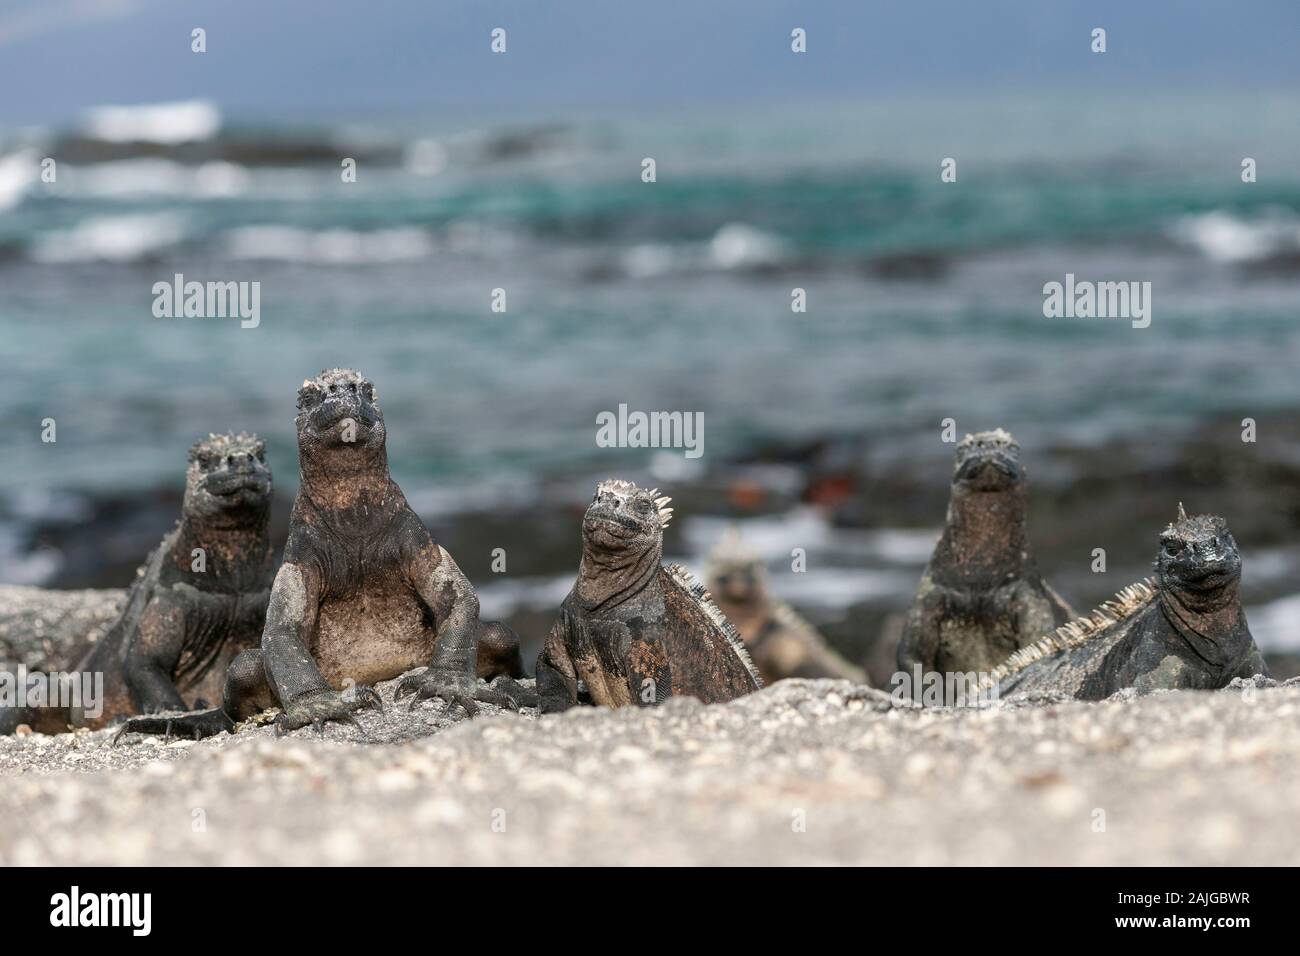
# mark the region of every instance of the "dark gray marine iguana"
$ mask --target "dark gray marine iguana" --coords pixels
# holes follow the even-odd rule
[[[728,701],[763,687],[740,637],[711,600],[703,585],[678,565],[662,566],[663,530],[671,516],[670,499],[626,481],[610,480],[600,483],[581,524],[583,545],[577,582],[561,606],[559,616],[537,660],[537,685],[541,712],[557,712],[576,705],[584,695],[594,704],[610,707],[659,703],[671,696],[690,695],[706,703]]]
[[[957,446],[946,524],[924,573],[913,604],[905,620],[897,654],[898,669],[905,674],[987,672],[1014,653],[1070,619],[1074,613],[1040,576],[1026,536],[1026,474],[1019,458],[1019,446],[1007,432],[999,430],[966,436]]]
[[[1154,578],[1129,586],[1090,615],[1067,624],[1018,652],[983,678],[977,688],[984,695],[996,688],[998,697],[1042,695],[1099,701],[1129,686],[1141,693],[1162,689],[1219,689],[1238,677],[1268,676],[1266,664],[1250,633],[1240,601],[1241,557],[1224,519],[1206,514],[1188,518],[1180,503],[1178,520],[1161,533]]]
[[[396,677],[424,663],[425,671],[403,679],[396,694],[413,693],[411,704],[436,696],[475,715],[475,699],[515,709],[530,696],[512,680],[522,674],[517,636],[505,625],[480,621],[478,596],[449,553],[439,546],[411,508],[388,470],[385,422],[372,383],[353,369],[332,369],[304,382],[298,394],[296,425],[300,460],[300,488],[292,510],[283,563],[275,577],[260,647],[246,651],[230,664],[220,709],[176,717],[135,718],[121,732],[174,733],[198,738],[218,733],[272,705],[282,709],[275,722],[279,732],[336,720],[359,726],[352,714],[364,707],[383,707],[370,684]]]
[[[765,568],[759,556],[745,545],[736,529],[731,528],[709,555],[706,580],[715,602],[728,620],[735,626],[765,683],[769,684],[785,678],[825,678],[849,680],[861,684],[869,683],[865,671],[842,658],[814,628],[786,603],[771,593]]]
[[[191,700],[217,700],[227,666],[236,655],[259,644],[272,580],[272,554],[268,533],[273,478],[264,456],[264,443],[254,435],[214,435],[193,445],[189,452],[181,518],[139,569],[117,619],[74,670],[73,675],[103,674],[103,701],[98,713],[87,714],[84,700],[76,707],[0,708],[0,732],[11,732],[21,723],[41,732],[56,733],[75,725],[96,729],[126,715],[187,708],[182,694],[192,694]]]

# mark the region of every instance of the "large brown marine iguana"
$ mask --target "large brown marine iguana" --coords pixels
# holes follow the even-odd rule
[[[594,704],[610,707],[658,703],[672,696],[691,695],[706,703],[727,701],[759,689],[763,685],[738,634],[713,603],[702,585],[680,566],[662,567],[663,529],[671,516],[670,500],[623,480],[602,481],[583,518],[583,547],[576,584],[562,604],[559,616],[537,661],[537,684],[542,712],[562,711],[578,703],[580,681]]]
[[[987,695],[995,686],[999,697],[1043,694],[1098,701],[1131,686],[1141,693],[1159,689],[1218,689],[1239,677],[1267,676],[1267,668],[1249,630],[1239,598],[1241,560],[1235,540],[1221,517],[1204,515],[1188,518],[1180,503],[1178,519],[1161,534],[1154,578],[1126,588],[1088,617],[1068,623],[1017,653],[982,679],[979,690]]]
[[[913,604],[905,620],[897,654],[898,669],[906,674],[987,672],[1011,655],[1074,616],[1070,609],[1039,575],[1026,534],[1026,473],[1019,460],[1019,445],[1001,429],[967,436],[958,444],[945,528],[923,576]]]
[[[862,684],[869,683],[865,671],[842,658],[811,625],[786,603],[770,593],[766,569],[758,555],[745,546],[736,530],[732,527],[709,555],[706,580],[715,602],[726,617],[736,628],[765,683],[791,678],[822,678],[843,679]]]
[[[0,732],[10,732],[22,722],[41,732],[58,733],[70,725],[98,728],[124,715],[186,709],[182,691],[199,699],[217,700],[227,666],[237,654],[259,644],[271,585],[272,557],[267,531],[273,479],[264,458],[264,444],[253,435],[210,435],[190,448],[181,518],[138,571],[118,618],[75,670],[75,674],[103,674],[102,712],[87,714],[84,700],[79,707],[0,708]]]
[[[301,477],[282,565],[275,577],[260,647],[241,654],[230,666],[221,709],[171,718],[137,718],[126,723],[122,732],[171,733],[200,737],[232,729],[235,723],[273,704],[283,709],[275,722],[280,732],[337,719],[355,724],[354,711],[381,703],[369,684],[396,677],[426,662],[427,669],[402,681],[397,694],[414,693],[410,704],[436,696],[475,715],[474,699],[517,709],[525,694],[510,677],[522,676],[517,637],[504,625],[479,620],[479,603],[472,586],[446,550],[438,546],[389,474],[384,420],[372,383],[354,370],[333,368],[304,383],[298,394],[297,429]],[[491,686],[475,679],[478,675],[498,678]]]

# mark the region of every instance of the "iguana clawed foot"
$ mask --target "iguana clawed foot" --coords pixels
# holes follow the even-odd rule
[[[116,746],[123,735],[130,733],[162,735],[168,740],[174,735],[198,740],[234,729],[234,723],[220,708],[194,713],[189,713],[170,716],[152,716],[131,718],[124,722],[112,740],[112,746]]]
[[[470,718],[478,715],[479,711],[475,700],[518,712],[520,706],[536,706],[535,697],[511,679],[505,676],[494,679],[491,684],[459,675],[453,675],[427,667],[422,673],[405,676],[395,689],[394,700],[399,700],[407,693],[413,694],[408,710],[413,709],[420,701],[435,697],[440,698],[446,703],[441,716],[447,716],[455,706],[460,706]]]
[[[382,701],[378,693],[368,686],[359,685],[344,691],[323,689],[301,696],[288,705],[274,721],[277,736],[310,725],[314,726],[318,733],[323,733],[324,724],[328,721],[338,721],[350,724],[364,736],[368,736],[365,730],[353,715],[358,711],[372,706],[383,712]]]

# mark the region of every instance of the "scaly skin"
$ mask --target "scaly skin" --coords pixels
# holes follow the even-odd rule
[[[181,519],[148,558],[128,592],[119,618],[75,669],[77,673],[103,673],[104,699],[102,713],[92,716],[79,709],[49,707],[0,710],[0,733],[27,722],[34,730],[55,733],[76,725],[96,729],[131,714],[187,709],[182,693],[198,701],[218,699],[227,665],[240,653],[260,643],[271,583],[272,555],[267,532],[273,481],[264,457],[264,444],[255,436],[226,434],[198,442],[190,449]]]
[[[1205,515],[1187,518],[1180,504],[1178,520],[1161,535],[1154,580],[1131,588],[1088,618],[1066,625],[994,670],[984,689],[996,684],[999,696],[1050,695],[1097,701],[1131,686],[1141,693],[1164,689],[1219,689],[1238,677],[1268,676],[1265,662],[1251,635],[1239,599],[1241,560],[1235,540],[1221,517]]]
[[[1039,575],[1026,534],[1026,474],[1019,460],[1019,447],[1008,433],[999,430],[967,436],[958,446],[945,528],[928,565],[905,623],[897,654],[899,671],[909,674],[989,672],[1017,650],[1029,645],[1073,616],[1070,609]]]
[[[714,602],[739,632],[765,684],[788,678],[820,678],[843,679],[862,684],[869,683],[865,671],[842,658],[814,628],[787,604],[770,594],[766,570],[760,558],[744,546],[733,528],[711,553],[706,577]]]
[[[434,696],[476,714],[475,699],[516,708],[526,696],[510,677],[521,676],[517,639],[505,625],[480,622],[477,596],[449,553],[434,541],[389,474],[385,425],[372,384],[356,371],[334,368],[304,383],[299,392],[297,420],[301,481],[291,517],[283,564],[275,577],[260,648],[245,652],[230,665],[221,709],[177,718],[130,721],[123,732],[178,733],[199,737],[231,729],[235,723],[273,704],[283,709],[276,722],[280,731],[337,720],[355,723],[354,712],[380,703],[370,685],[427,663],[426,670],[403,681],[397,693],[413,693],[411,705]],[[479,674],[496,679],[491,686],[476,679]]]
[[[583,548],[577,583],[561,606],[559,618],[545,643],[537,664],[538,691],[542,712],[562,711],[579,703],[582,684],[591,703],[608,707],[657,704],[672,696],[691,695],[706,703],[731,700],[763,686],[738,636],[698,583],[676,565],[667,570],[661,565],[663,528],[671,514],[667,500],[627,482],[610,480],[600,484],[583,520]]]

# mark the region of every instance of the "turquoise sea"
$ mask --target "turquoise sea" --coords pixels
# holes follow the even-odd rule
[[[1167,434],[1218,418],[1300,410],[1300,95],[1078,97],[1035,95],[868,100],[662,113],[468,117],[304,118],[252,125],[201,102],[89,114],[79,127],[11,130],[0,136],[0,298],[6,479],[0,486],[0,551],[20,557],[27,525],[98,495],[138,496],[176,485],[187,445],[209,431],[247,428],[266,436],[281,489],[291,494],[297,469],[292,424],[296,386],[324,366],[353,365],[375,379],[389,424],[394,473],[427,513],[512,494],[547,476],[647,470],[666,485],[696,479],[756,450],[852,437],[894,455],[947,456],[933,438],[946,417],[963,430],[1005,425],[1027,446]],[[1093,281],[1151,281],[1153,323],[1043,317],[1043,285],[1069,274]],[[704,414],[704,454],[598,447],[596,415],[620,407]],[[260,325],[244,330],[235,319],[157,319],[152,313],[154,283],[186,280],[260,283]],[[41,573],[11,561],[7,579],[40,579]],[[58,157],[55,183],[40,179],[43,157]],[[57,421],[57,443],[41,442],[43,419]],[[356,182],[342,182],[342,158],[356,159]],[[1242,182],[1242,158],[1255,159],[1257,182]],[[956,182],[940,181],[943,159],[956,160]],[[791,311],[792,289],[804,289],[807,311]],[[656,182],[641,180],[645,158],[655,159]],[[504,290],[505,312],[491,310],[495,289]]]

